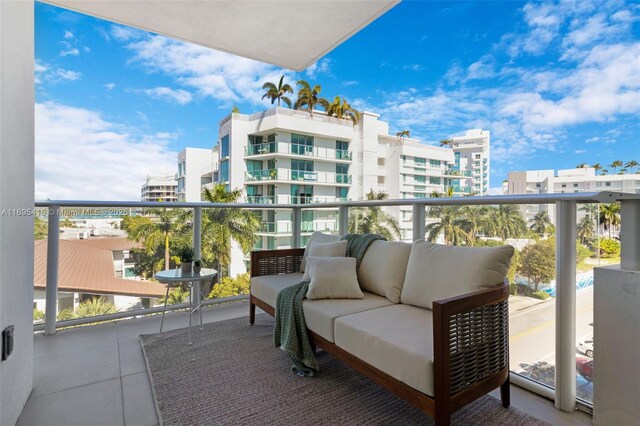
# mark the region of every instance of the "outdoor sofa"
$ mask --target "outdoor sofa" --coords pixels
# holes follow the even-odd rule
[[[437,425],[448,425],[453,412],[498,387],[504,408],[510,405],[509,373],[508,310],[509,285],[505,278],[513,251],[511,246],[477,248],[446,246],[419,241],[412,244],[399,242],[375,241],[368,247],[356,276],[364,297],[357,299],[334,299],[304,300],[303,309],[309,336],[314,348],[321,348],[365,376],[434,417]],[[301,270],[306,249],[281,249],[276,250],[252,251],[251,259],[250,324],[254,324],[256,306],[273,316],[278,294],[283,288],[299,283],[303,276]],[[314,245],[335,241],[339,237],[315,233],[309,241],[307,250]]]

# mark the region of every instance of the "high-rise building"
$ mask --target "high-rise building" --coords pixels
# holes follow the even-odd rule
[[[220,124],[218,141],[219,169],[218,181],[228,185],[229,189],[244,188],[247,202],[269,204],[302,204],[364,199],[370,190],[387,192],[390,198],[421,198],[430,196],[434,192],[444,193],[451,191],[456,195],[470,194],[474,188],[462,182],[472,183],[473,163],[456,162],[456,152],[460,151],[463,158],[472,158],[474,152],[479,152],[483,159],[488,159],[488,132],[479,131],[479,136],[473,135],[473,146],[460,143],[460,147],[437,147],[421,144],[416,140],[389,135],[389,125],[373,113],[363,112],[360,121],[355,126],[351,121],[328,117],[318,110],[311,116],[308,112],[279,108],[275,108],[249,115],[234,113],[223,119]],[[266,209],[259,212],[263,226],[258,246],[269,248],[288,247],[291,243],[291,212],[284,210]],[[302,220],[302,243],[315,231],[337,232],[337,209],[304,210]],[[411,239],[410,210],[388,209],[401,223],[403,239]]]
[[[146,181],[141,188],[141,201],[146,202],[154,202],[158,201],[171,202],[177,201],[177,197],[176,193],[177,183],[174,175],[166,175],[162,176],[147,176]]]
[[[177,183],[177,187],[176,192],[178,201],[185,202],[198,202],[202,200],[202,188],[206,186],[210,186],[214,180],[217,162],[217,158],[211,149],[191,148],[186,148],[178,154],[178,173],[174,176]]]
[[[466,178],[460,183],[466,187],[470,187],[475,194],[480,195],[488,195],[490,186],[490,131],[479,129],[473,129],[467,130],[464,136],[456,136],[451,139],[451,145],[455,154],[455,166],[460,170],[464,172]]]

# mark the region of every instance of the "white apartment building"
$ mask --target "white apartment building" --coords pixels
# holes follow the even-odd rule
[[[505,195],[528,194],[563,193],[611,191],[640,194],[640,174],[597,175],[594,168],[578,168],[573,169],[558,170],[556,174],[553,170],[516,171],[509,174]],[[524,205],[520,207],[528,222],[541,210],[547,210],[554,224],[555,222],[555,210],[553,206],[541,205]]]
[[[312,117],[308,112],[279,108],[275,108],[249,115],[233,113],[220,122],[218,147],[219,157],[219,181],[228,185],[230,189],[244,188],[247,202],[260,203],[296,204],[364,199],[370,190],[386,191],[390,198],[427,198],[433,191],[446,192],[450,186],[456,195],[470,194],[473,188],[460,182],[472,177],[456,164],[458,150],[466,152],[459,158],[466,158],[468,146],[451,149],[420,144],[417,140],[398,138],[389,134],[389,125],[373,113],[363,111],[361,120],[355,127],[351,121],[329,117],[317,110]],[[271,248],[289,247],[291,243],[291,214],[287,211],[265,209],[261,213],[263,227],[258,247]],[[337,232],[337,208],[302,212],[302,244],[314,231]],[[411,238],[410,212],[396,208],[388,210],[401,222],[403,240]],[[487,143],[480,147],[488,152],[488,132],[481,132]]]
[[[217,163],[217,157],[212,149],[190,148],[186,148],[178,154],[178,173],[174,176],[177,183],[176,191],[177,201],[184,202],[197,202],[202,201],[202,190],[203,186],[211,185],[214,180],[214,175]]]
[[[467,179],[461,180],[461,185],[471,188],[474,193],[478,195],[488,195],[490,186],[490,131],[479,129],[466,130],[465,135],[452,137],[452,147],[455,153],[455,165]]]
[[[146,181],[141,188],[141,201],[146,202],[154,202],[158,201],[169,202],[173,202],[177,201],[176,188],[177,190],[177,184],[174,174],[169,175],[159,176],[147,176]]]

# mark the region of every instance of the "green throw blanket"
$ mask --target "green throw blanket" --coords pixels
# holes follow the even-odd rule
[[[319,369],[308,335],[303,310],[303,301],[306,296],[309,285],[309,281],[303,281],[298,284],[288,287],[279,292],[276,303],[274,341],[276,347],[282,349],[288,353],[293,363],[292,369],[299,375],[315,376]],[[376,234],[367,234],[361,235],[349,234],[341,238],[347,241],[347,247],[346,256],[356,258],[357,270],[367,249],[372,242],[386,239]]]

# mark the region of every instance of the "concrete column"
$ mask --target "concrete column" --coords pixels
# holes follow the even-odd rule
[[[10,325],[14,325],[14,351],[8,359],[0,363],[0,425],[14,425],[33,387],[33,266],[34,244],[33,228],[34,186],[34,2],[30,0],[12,1],[1,0],[0,5],[0,213],[0,305],[0,330]]]
[[[426,229],[425,220],[425,204],[413,204],[413,241],[419,240],[425,238],[425,227]]]
[[[301,232],[302,210],[300,207],[294,207],[292,210],[292,248],[301,248]]]
[[[621,248],[621,269],[632,271],[640,271],[640,199],[632,200],[621,200],[621,228],[620,232]]]
[[[348,232],[348,207],[346,206],[341,206],[339,207],[338,216],[338,234],[341,236],[346,235]]]
[[[56,333],[57,310],[58,288],[59,245],[59,236],[60,206],[56,206],[49,207],[48,220],[47,257],[47,265],[46,263],[47,275],[45,293],[46,302],[45,315],[45,335],[52,335]]]

